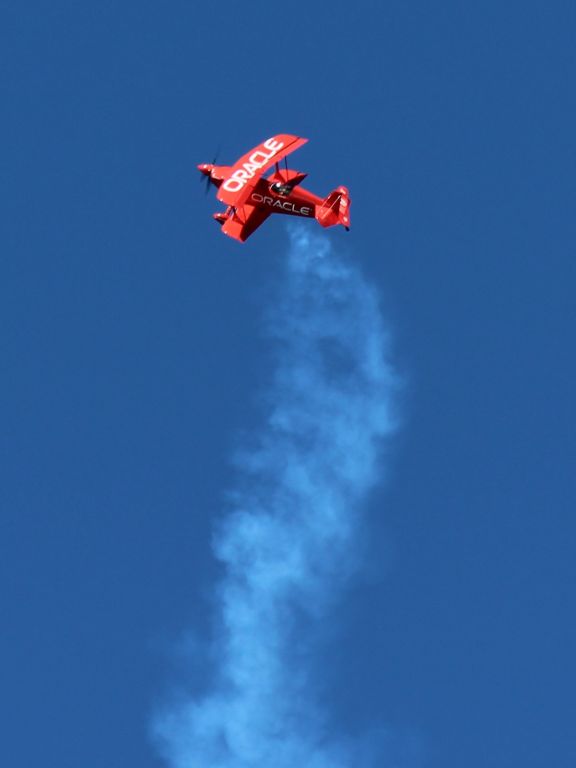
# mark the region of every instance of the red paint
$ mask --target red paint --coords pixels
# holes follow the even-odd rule
[[[222,231],[229,236],[243,242],[273,213],[311,218],[315,218],[324,227],[342,224],[347,230],[350,225],[350,196],[346,187],[340,186],[323,199],[299,186],[307,174],[280,168],[278,162],[306,143],[307,139],[285,134],[281,134],[266,140],[239,159],[233,166],[219,166],[201,163],[198,168],[218,189],[217,198],[228,206],[225,212],[214,214],[214,218],[222,225]],[[275,170],[265,179],[264,175],[272,166]]]

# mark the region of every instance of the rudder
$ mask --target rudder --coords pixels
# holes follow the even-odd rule
[[[350,227],[350,197],[348,189],[344,186],[340,186],[329,194],[322,203],[316,210],[316,220],[324,227],[328,227],[341,224],[348,230]]]

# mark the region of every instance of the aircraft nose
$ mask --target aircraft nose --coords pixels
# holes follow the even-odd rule
[[[202,163],[204,164],[198,164],[197,168],[198,168],[199,171],[205,175],[210,175],[213,166],[210,164]]]

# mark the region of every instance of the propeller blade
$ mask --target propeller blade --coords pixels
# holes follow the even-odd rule
[[[200,171],[200,182],[205,181],[205,194],[207,195],[210,189],[211,178],[211,174],[207,174]],[[216,152],[213,160],[211,164],[212,166],[216,165],[218,157],[220,153],[220,145],[219,145]]]

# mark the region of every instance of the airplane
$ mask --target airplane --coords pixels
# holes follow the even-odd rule
[[[308,174],[288,169],[286,157],[306,143],[307,139],[287,134],[279,134],[266,140],[240,158],[232,167],[205,163],[197,165],[202,180],[205,176],[207,191],[211,183],[218,188],[217,199],[227,206],[225,211],[213,214],[213,218],[220,224],[223,233],[243,243],[272,213],[316,219],[324,227],[342,224],[348,231],[350,224],[350,197],[347,187],[340,186],[323,199],[299,186]],[[264,175],[273,165],[275,169],[266,179]],[[281,169],[280,162],[283,158],[285,167]]]

